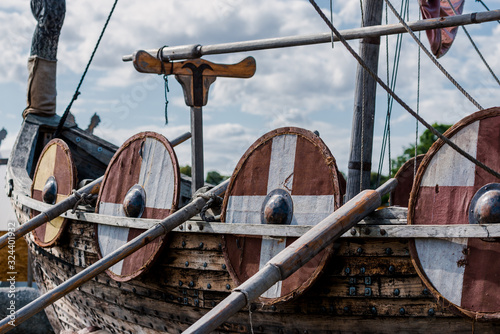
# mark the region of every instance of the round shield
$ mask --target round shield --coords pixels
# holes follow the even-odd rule
[[[162,135],[152,132],[144,132],[134,136],[125,142],[115,154],[107,168],[100,190],[96,212],[107,215],[135,218],[163,219],[176,210],[178,204],[180,189],[180,174],[177,159],[171,144]],[[128,281],[141,274],[152,264],[164,243],[165,237],[158,237],[147,245],[111,267],[106,271],[112,278],[118,281]],[[104,257],[139,235],[145,230],[141,229],[96,224],[96,237],[100,256]]]
[[[46,145],[41,154],[36,167],[31,190],[32,198],[50,204],[56,204],[67,198],[75,187],[76,181],[76,168],[71,155],[70,150],[66,143],[60,139],[53,139]],[[61,217],[57,217],[51,221],[40,226],[33,231],[35,243],[43,247],[48,247],[54,245],[59,238],[63,230],[67,220]],[[33,210],[31,216],[32,218],[40,213]]]
[[[410,241],[410,251],[417,271],[422,279],[440,302],[471,317],[487,319],[498,318],[500,314],[500,243],[496,240],[491,240],[476,238],[456,238],[448,239],[424,238]],[[500,182],[496,177],[490,174],[467,159],[439,140],[431,148],[423,160],[417,174],[410,199],[408,218],[409,224],[422,225],[440,225],[469,224],[469,209],[476,193],[487,184]],[[484,164],[498,171],[500,164],[500,108],[492,108],[475,113],[462,120],[445,133],[453,142]]]
[[[327,147],[318,136],[307,130],[292,127],[278,129],[265,134],[251,146],[240,160],[233,174],[224,199],[222,217],[222,222],[234,224],[315,225],[325,218],[341,205],[342,197],[340,189],[341,177],[334,158]],[[268,261],[293,242],[297,238],[287,237],[224,235],[224,256],[229,271],[236,284],[241,284],[263,267]],[[288,300],[299,295],[313,283],[321,272],[331,253],[331,246],[323,251],[288,278],[277,283],[261,296],[261,302],[268,304]]]
[[[410,159],[402,165],[394,177],[398,182],[396,187],[391,193],[390,202],[392,206],[408,207],[409,200],[411,191],[413,186],[413,182],[415,177],[415,171],[418,170],[419,166],[425,155],[421,154],[416,157]]]

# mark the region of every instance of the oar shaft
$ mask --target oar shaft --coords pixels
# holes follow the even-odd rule
[[[381,196],[393,190],[397,183],[396,179],[392,179],[376,190],[367,190],[363,191],[318,224],[270,260],[263,268],[233,291],[230,295],[186,330],[183,334],[194,333],[198,334],[208,333],[214,330],[231,316],[253,300],[257,298],[280,280],[286,279],[340,236],[377,208],[381,203]]]
[[[78,200],[77,196],[73,194],[66,199],[55,205],[48,210],[38,215],[22,225],[13,232],[12,233],[8,233],[0,237],[0,249],[8,244],[8,240],[13,238],[16,240],[37,228],[45,223],[49,222],[63,213],[74,207]],[[97,194],[99,190],[103,177],[100,177],[87,185],[79,189],[78,192],[80,195],[85,194]]]
[[[172,214],[150,229],[95,263],[50,291],[33,301],[19,310],[14,314],[16,326],[20,324],[59,299],[120,261],[152,241],[158,237],[168,233],[188,219],[199,213],[208,200],[208,197],[198,197],[189,204]],[[227,188],[230,180],[227,180],[222,183],[207,193],[221,196]],[[13,328],[9,324],[10,318],[8,316],[0,322],[0,334],[4,333]]]
[[[314,35],[294,36],[274,38],[240,42],[228,43],[203,46],[199,44],[167,47],[160,49],[146,50],[152,55],[160,55],[161,60],[166,61],[190,59],[198,58],[207,55],[254,51],[261,50],[327,43],[332,43],[332,36],[330,32]],[[481,12],[429,19],[420,20],[407,23],[412,31],[418,31],[479,23],[492,21],[500,19],[500,10],[494,10]],[[366,38],[374,38],[386,35],[398,34],[407,32],[403,26],[399,24],[381,25],[351,29],[340,31],[341,35],[347,40]],[[122,56],[122,61],[133,61],[133,55]],[[334,36],[333,41],[338,42],[338,38]]]

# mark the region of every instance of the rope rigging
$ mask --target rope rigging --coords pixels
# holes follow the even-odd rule
[[[490,10],[482,0],[476,0],[476,2],[480,2],[487,11],[491,11]],[[497,21],[500,25],[500,20],[498,20]]]
[[[71,100],[63,114],[60,120],[56,131],[54,137],[59,137],[63,126],[68,116],[73,103],[77,100],[78,96],[82,93],[79,90],[82,84],[90,66],[103,36],[113,13],[117,4],[118,0],[115,0],[102,30],[89,60],[84,71],[73,96]]]
[[[467,29],[463,26],[462,27],[462,28],[469,40],[481,59],[484,64],[497,83],[500,85],[500,81],[491,68],[475,43],[472,38]],[[447,0],[449,4],[455,15],[458,15],[453,5],[452,5],[450,0]]]
[[[392,176],[390,135],[390,123],[392,111],[393,100],[390,94],[387,94],[387,110],[380,156],[377,174],[377,186],[379,186],[383,167],[386,147],[388,151],[388,175]],[[403,38],[402,34],[397,34],[393,65],[393,70],[391,75],[389,75],[390,71],[389,60],[389,40],[388,35],[385,36],[386,42],[386,80],[390,85],[391,90],[395,90],[400,60]],[[406,18],[409,18],[409,1],[408,0],[401,2],[401,13],[405,13]],[[386,3],[385,16],[386,25],[388,25],[388,9]]]
[[[453,149],[470,161],[497,178],[500,179],[500,173],[487,166],[466,152],[438,131],[413,110],[380,79],[380,77],[369,68],[363,60],[349,44],[346,40],[332,24],[324,14],[321,9],[314,0],[308,0],[312,5],[318,14],[346,48],[357,61],[374,79],[381,87],[385,90],[406,110],[430,131],[445,143],[449,145]]]
[[[444,68],[438,61],[422,43],[403,19],[394,8],[389,0],[385,0],[386,3],[402,25],[403,25],[406,30],[419,46],[435,65],[450,81],[465,97],[479,109],[481,110],[485,109],[452,77],[450,73],[445,70]]]

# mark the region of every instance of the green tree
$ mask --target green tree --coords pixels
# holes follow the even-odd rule
[[[216,185],[229,178],[229,176],[224,176],[219,173],[220,172],[214,171],[210,171],[207,173],[206,182],[211,184]]]
[[[180,172],[183,174],[188,176],[191,177],[191,166],[189,165],[184,165],[186,166],[181,166],[180,168]]]
[[[426,129],[419,138],[418,143],[416,149],[418,155],[425,154],[435,141],[438,139],[437,136],[430,132],[430,130]],[[415,144],[410,144],[410,146],[405,149],[402,155],[398,156],[396,159],[392,159],[392,166],[391,171],[393,175],[395,174],[404,163],[410,159],[415,156]],[[438,132],[443,133],[449,128],[451,127],[451,125],[434,123],[432,125]]]

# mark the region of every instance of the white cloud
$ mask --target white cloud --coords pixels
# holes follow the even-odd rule
[[[170,125],[163,127],[163,82],[159,76],[136,73],[131,63],[122,63],[121,57],[136,50],[199,43],[205,45],[274,37],[327,32],[327,28],[307,1],[246,1],[238,0],[144,1],[120,0],[81,89],[82,94],[72,107],[78,123],[85,128],[92,113],[98,112],[103,121],[97,129],[98,134],[118,145],[139,131],[154,130],[173,138],[189,128],[189,108],[185,106],[181,89],[174,79],[170,78],[169,111]],[[208,106],[204,107],[206,160],[207,170],[214,169],[229,173],[246,149],[260,136],[273,128],[292,125],[320,131],[322,137],[336,157],[341,170],[347,170],[356,68],[357,64],[341,44],[337,43],[332,51],[330,44],[206,57],[210,61],[234,64],[250,54],[257,59],[257,72],[252,79],[219,78],[211,88]],[[62,113],[74,91],[99,35],[114,0],[96,1],[67,1],[67,12],[60,40],[58,78],[58,110]],[[27,2],[7,0],[0,5],[0,45],[6,45],[4,61],[0,66],[0,81],[21,84],[19,99],[24,99],[26,76],[26,58],[35,22]],[[420,112],[429,122],[454,123],[476,108],[457,91],[422,53],[421,65]],[[485,107],[498,104],[498,86],[471,50],[464,33],[460,32],[449,53],[440,60],[455,78]],[[417,89],[417,50],[412,38],[404,35],[396,92],[415,110]],[[491,42],[500,39],[500,26],[494,23],[470,26],[470,32],[494,70],[500,75],[500,44]],[[393,153],[408,145],[414,137],[414,120],[394,102],[393,115]],[[340,30],[358,27],[360,20],[359,1],[334,2],[334,24]],[[377,125],[383,125],[386,95],[378,86],[377,105]],[[176,148],[181,164],[190,163],[188,143]],[[386,81],[384,37],[381,44],[379,75]],[[381,131],[377,126],[374,153],[374,166],[378,158]],[[482,10],[479,5],[469,2],[465,12]],[[416,2],[410,2],[412,21],[417,17]],[[390,39],[391,67],[396,37],[391,35]],[[13,137],[20,118],[8,130]],[[328,17],[328,1],[320,1]],[[357,41],[349,41],[354,49],[358,50]],[[390,12],[389,24],[396,21]],[[428,45],[423,32],[424,45]]]

